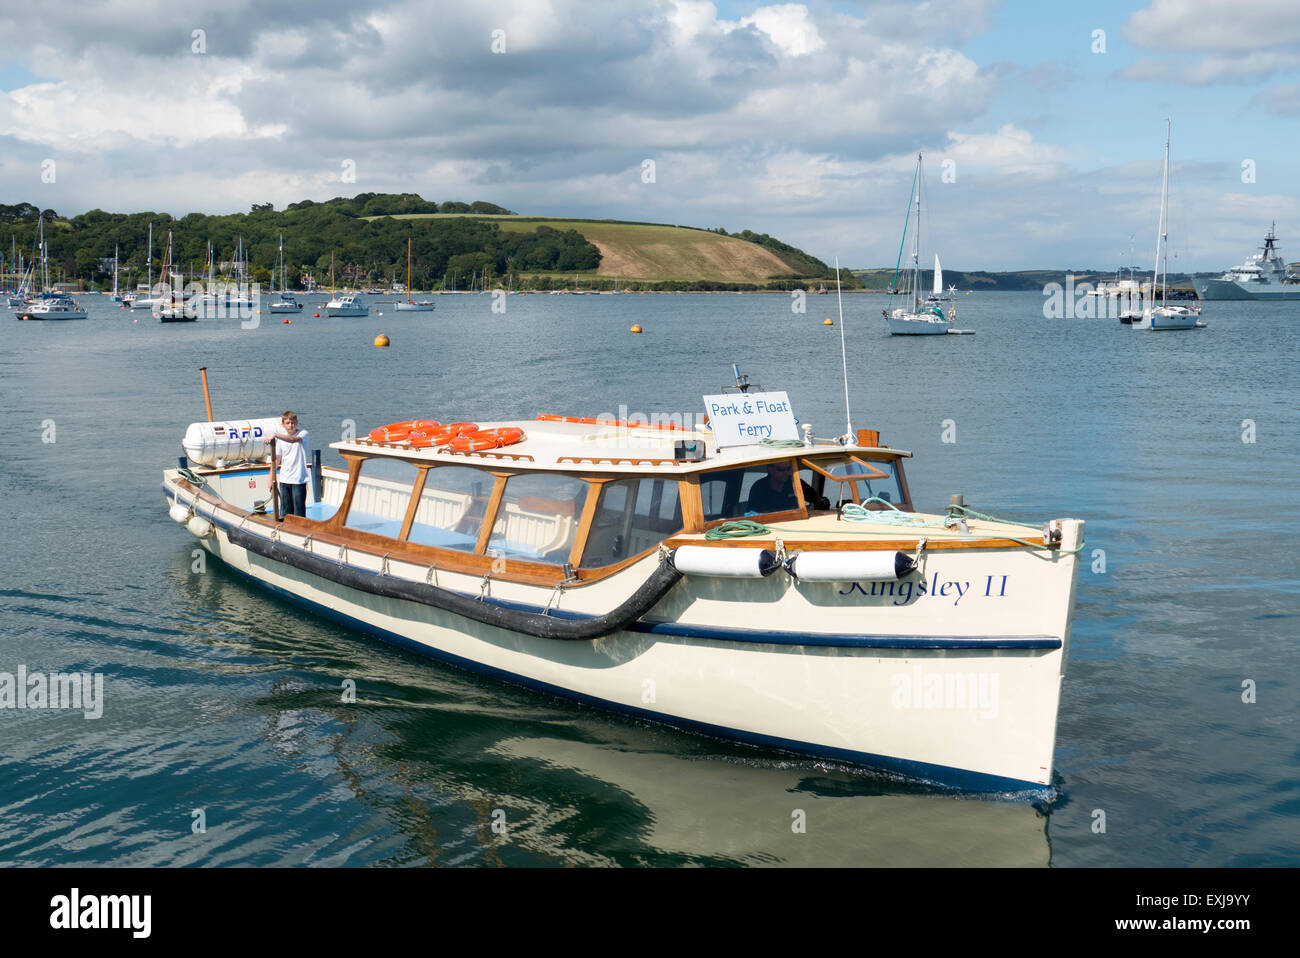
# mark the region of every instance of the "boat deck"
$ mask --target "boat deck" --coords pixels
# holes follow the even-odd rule
[[[928,513],[906,513],[916,524],[892,521],[882,517],[897,514],[886,509],[879,521],[847,521],[832,513],[817,514],[809,518],[765,523],[771,534],[722,540],[706,540],[706,533],[684,533],[673,536],[667,543],[670,547],[702,544],[756,548],[775,548],[778,539],[788,551],[803,548],[881,549],[896,548],[907,550],[916,548],[921,539],[927,540],[927,549],[964,548],[979,545],[990,547],[1011,547],[1026,542],[1043,545],[1043,535],[1022,525],[973,519],[966,520],[967,532],[956,525],[943,526],[945,515]]]
[[[802,447],[747,445],[717,449],[711,429],[705,428],[672,428],[536,420],[476,421],[481,429],[516,428],[524,430],[525,438],[515,444],[479,452],[460,452],[446,446],[419,449],[406,442],[378,442],[363,438],[330,444],[338,452],[368,455],[385,454],[413,460],[447,462],[462,458],[479,462],[497,461],[528,468],[541,468],[550,471],[615,472],[626,473],[632,467],[658,473],[679,474],[769,462],[799,455],[835,453],[882,453],[898,457],[911,457],[911,452],[882,446],[841,445],[822,441]],[[706,456],[700,461],[675,460],[674,447],[677,441],[703,442]]]

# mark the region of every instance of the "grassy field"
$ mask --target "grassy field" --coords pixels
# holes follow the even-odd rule
[[[695,282],[699,281],[761,283],[774,276],[792,275],[792,268],[771,251],[752,243],[703,230],[674,226],[611,221],[471,214],[409,214],[393,217],[399,219],[438,218],[465,216],[495,221],[506,231],[531,231],[542,225],[559,230],[576,230],[601,251],[602,260],[596,275],[611,278],[616,276],[629,280]]]

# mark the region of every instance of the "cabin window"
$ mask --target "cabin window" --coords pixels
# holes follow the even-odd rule
[[[651,549],[683,527],[677,481],[673,479],[647,478],[614,481],[603,484],[599,501],[580,564],[580,568],[597,568],[611,565]]]
[[[525,474],[510,476],[507,481],[488,544],[488,554],[545,563],[562,564],[569,560],[588,490],[588,482],[575,477],[553,474]]]
[[[344,524],[348,528],[398,539],[410,498],[412,489],[418,470],[412,463],[385,457],[372,457],[362,462],[350,508]]]
[[[475,551],[479,533],[496,480],[491,474],[475,468],[456,466],[437,466],[428,471],[408,538],[412,542],[470,553]]]
[[[815,477],[811,482],[813,489],[828,500],[830,508],[837,508],[840,504],[848,502],[866,503],[868,499],[876,498],[902,509],[908,509],[909,505],[903,496],[896,459],[878,460],[850,456],[823,460],[803,460],[801,473],[810,473]],[[884,509],[890,508],[880,503],[867,503],[867,508]]]
[[[791,460],[779,460],[767,464],[706,473],[700,476],[700,490],[705,520],[712,521],[795,510],[800,507],[793,481]]]

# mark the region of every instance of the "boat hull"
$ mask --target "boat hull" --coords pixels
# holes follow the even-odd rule
[[[926,335],[946,335],[951,327],[950,323],[931,322],[910,320],[888,317],[886,321],[891,335],[921,336]]]
[[[370,313],[368,307],[326,307],[326,316],[331,317],[357,318],[366,316]]]
[[[400,311],[424,312],[434,310],[434,304],[412,303],[399,303],[395,303],[395,310]]]
[[[1193,279],[1193,285],[1199,298],[1204,301],[1229,301],[1234,300],[1277,301],[1300,300],[1300,284],[1292,286],[1271,284],[1258,289],[1251,289],[1233,281],[1201,279]]]
[[[1161,331],[1204,328],[1199,322],[1199,316],[1194,312],[1182,313],[1164,314],[1157,310],[1131,321],[1133,329],[1141,329],[1151,331]]]
[[[1020,551],[981,550],[938,557],[922,570],[933,583],[921,599],[909,583],[905,602],[892,583],[797,583],[784,573],[747,581],[685,576],[644,619],[597,639],[576,641],[542,638],[479,621],[412,599],[388,597],[270,558],[244,536],[271,537],[259,524],[237,525],[203,502],[196,508],[215,528],[200,544],[259,586],[324,616],[437,660],[550,694],[720,738],[856,764],[944,785],[982,791],[1042,789],[1050,785],[1059,692],[1068,642],[1078,556],[1062,553],[1046,559]],[[659,566],[653,553],[629,568],[556,597],[552,588],[498,580],[490,583],[484,602],[575,619],[606,612],[628,600]],[[279,547],[304,548],[336,565],[380,579],[425,583],[475,598],[484,591],[481,577],[419,567],[312,544],[284,527],[276,536]],[[1064,546],[1081,541],[1082,524],[1071,521]],[[194,498],[168,483],[164,490],[189,507]],[[949,584],[965,581],[961,596]],[[1006,602],[1008,588],[1020,599]]]

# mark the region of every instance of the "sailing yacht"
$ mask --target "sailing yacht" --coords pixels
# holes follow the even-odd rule
[[[70,295],[62,292],[47,293],[43,291],[38,301],[24,303],[18,309],[19,319],[42,320],[59,320],[86,319],[88,314]],[[50,290],[48,251],[44,238],[43,218],[38,220],[38,245],[42,290]],[[32,260],[32,286],[35,284],[37,259]]]
[[[128,304],[131,309],[153,309],[161,304],[161,298],[154,294],[152,280],[152,224],[150,222],[148,232],[147,257],[147,266],[148,272],[146,284],[138,285],[136,294],[130,299]]]
[[[172,273],[173,261],[173,240],[172,233],[169,229],[161,273],[163,278],[157,311],[154,315],[163,323],[195,322],[198,317],[197,303],[192,297],[187,303],[178,289],[183,287],[183,277]]]
[[[279,242],[279,249],[277,267],[280,276],[281,288],[277,298],[268,305],[269,313],[275,314],[296,313],[302,312],[303,304],[297,301],[293,294],[288,292],[286,286],[286,270],[284,261],[283,238],[282,233]],[[272,279],[272,289],[274,289],[274,273]]]
[[[1157,236],[1156,256],[1151,289],[1152,299],[1140,318],[1133,320],[1131,324],[1134,329],[1157,330],[1204,328],[1204,324],[1198,322],[1199,312],[1187,306],[1167,303],[1168,203],[1170,139],[1171,135],[1171,121],[1167,118],[1167,133],[1162,184],[1162,193]],[[1160,306],[1154,306],[1155,291],[1158,284],[1160,289]]]
[[[434,301],[425,300],[417,302],[411,296],[411,240],[408,236],[408,277],[406,288],[408,299],[404,302],[399,300],[395,304],[395,310],[400,311],[431,311],[435,309]]]
[[[891,287],[889,304],[882,312],[890,335],[946,335],[952,327],[952,314],[946,317],[938,304],[922,304],[920,282],[920,236],[921,190],[923,182],[923,155],[919,153],[912,188],[916,219],[910,276],[903,273],[903,287],[899,286],[903,243],[900,243],[900,253]],[[936,255],[935,296],[942,293],[942,277]],[[894,295],[907,296],[905,307],[893,308]],[[910,202],[903,235],[905,241],[913,210]]]

